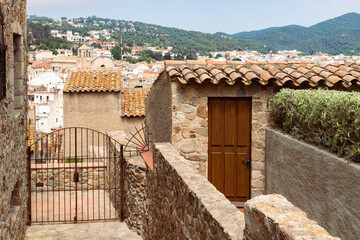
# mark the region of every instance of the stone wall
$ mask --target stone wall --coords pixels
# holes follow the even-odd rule
[[[120,189],[125,177],[122,173],[122,168],[123,166],[121,161],[123,160],[121,156],[122,152],[121,145],[117,141],[113,141],[111,138],[108,143],[110,160],[112,161],[112,164],[108,164],[106,170],[106,186],[108,189],[108,194],[111,201],[114,207],[118,213],[119,217],[121,217],[121,211],[123,208],[122,204],[125,197],[120,194],[122,194]],[[117,135],[108,134],[113,137]]]
[[[296,207],[284,197],[280,195],[264,195],[253,198],[245,203],[245,220],[246,224],[244,234],[244,239],[251,240],[259,240],[257,239],[265,240],[280,239],[284,240],[305,239],[329,240],[331,239],[335,240],[340,238],[330,236],[328,232],[314,221],[308,219],[305,213],[300,209]]]
[[[135,230],[145,239],[245,239],[250,240],[265,239],[294,239],[298,238],[315,239],[338,239],[331,236],[314,221],[309,220],[304,212],[297,208],[280,195],[259,196],[245,203],[245,216],[236,208],[201,175],[193,167],[190,162],[184,159],[170,143],[159,143],[155,145],[153,169],[146,165],[142,157],[125,155],[126,160],[125,169],[125,207],[125,221],[131,229]],[[123,135],[109,134],[122,143]]]
[[[154,157],[154,169],[147,168],[146,173],[147,182],[146,189],[146,214],[145,239],[224,239],[242,239],[244,226],[244,215],[233,205],[203,176],[198,173],[189,162],[179,155],[178,151],[169,143],[155,144]]]
[[[15,1],[9,0],[5,0],[1,2],[1,10],[4,17],[4,33],[5,37],[4,41],[7,48],[5,57],[6,69],[6,94],[5,98],[0,100],[0,239],[23,239],[25,234],[27,218],[28,217],[27,210],[28,199],[27,186],[27,163],[26,159],[27,139],[27,92],[26,69],[26,1],[22,0]]]
[[[125,195],[125,221],[129,227],[135,231],[142,236],[144,236],[144,228],[146,224],[145,204],[146,198],[146,194],[145,190],[146,186],[146,167],[144,162],[141,156],[135,156],[126,158],[125,169],[125,181],[124,185]]]
[[[54,191],[75,189],[74,174],[76,168],[69,168],[75,164],[65,163],[63,164],[55,164],[56,168],[46,164],[33,164],[34,166],[31,172],[31,187],[32,191],[38,190],[47,190]],[[95,167],[88,169],[86,163],[83,164],[79,163],[77,165],[77,171],[79,175],[80,182],[77,183],[77,190],[98,189],[105,189],[105,167],[103,164],[99,164],[99,167]],[[39,169],[35,170],[35,168],[41,168],[41,165],[45,165],[43,167],[49,169]],[[43,186],[36,186],[36,183],[43,183]]]
[[[282,194],[290,201],[305,211],[310,218],[315,220],[331,234],[349,240],[360,239],[360,164],[351,163],[349,164],[343,159],[338,158],[333,154],[297,140],[278,131],[268,128],[266,131],[266,192]]]
[[[273,95],[276,90],[271,87],[263,87],[255,83],[248,86],[238,83],[231,86],[226,83],[222,82],[216,85],[210,82],[206,82],[199,84],[192,82],[184,85],[176,81],[171,83],[172,93],[172,143],[186,159],[191,160],[192,164],[206,177],[208,173],[208,97],[252,97],[252,122],[251,145],[251,197],[264,193],[265,159],[265,128],[270,122],[270,113],[266,106],[269,97]],[[157,133],[152,132],[153,135]]]
[[[145,205],[146,193],[145,188],[147,183],[146,180],[146,165],[141,156],[132,154],[124,153],[125,160],[124,173],[124,194],[123,198],[124,202],[124,213],[125,221],[130,228],[142,236],[144,236],[144,228],[146,224],[145,219]],[[125,139],[126,135],[124,132],[120,131],[108,132],[108,135],[113,139],[110,143],[110,152],[112,156],[120,156],[121,146],[118,144],[126,144],[127,140]],[[108,181],[112,180],[116,184],[120,184],[120,177],[114,177],[119,175],[114,172],[119,170],[120,163],[118,161],[117,166],[112,164],[112,168],[108,168],[107,176],[111,176]],[[110,193],[110,197],[114,205],[119,213],[121,210],[121,195],[115,197],[116,192],[112,191]]]

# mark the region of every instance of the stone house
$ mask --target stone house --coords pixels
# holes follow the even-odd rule
[[[27,170],[26,152],[27,148],[27,92],[26,69],[26,1],[22,0],[17,1],[5,0],[0,3],[0,102],[0,239],[23,239],[25,235],[26,225],[28,215]]]
[[[308,62],[248,62],[244,63],[234,62],[166,61],[164,70],[159,76],[153,85],[146,100],[146,121],[151,143],[162,142],[169,142],[204,175],[208,177],[209,181],[230,200],[240,205],[248,199],[264,193],[265,184],[265,127],[271,123],[271,117],[267,105],[268,99],[283,87],[303,89],[308,88],[327,88],[350,91],[354,89],[358,91],[360,86],[360,64],[349,62],[342,64],[332,64]]]
[[[103,69],[112,70],[115,66],[113,57],[103,56],[92,57],[91,55],[93,51],[89,46],[83,45],[78,50],[78,56],[76,59],[76,65],[77,69],[91,69],[96,70]]]
[[[132,131],[134,127],[139,127],[143,123],[145,114],[145,99],[149,89],[122,89],[121,84],[121,75],[120,71],[102,72],[104,71],[80,71],[78,72],[70,72],[69,76],[65,84],[63,97],[64,101],[63,107],[64,127],[84,127],[97,130],[105,133],[106,132],[120,130],[127,132]]]

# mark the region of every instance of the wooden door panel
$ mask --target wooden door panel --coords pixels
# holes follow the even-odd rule
[[[211,154],[212,166],[212,183],[220,192],[224,192],[224,174],[225,170],[224,161],[224,154],[222,153],[213,153]]]
[[[250,156],[251,116],[251,98],[209,98],[209,179],[217,189],[223,193],[229,200],[236,201],[245,201],[249,199],[250,195],[250,171],[247,167],[246,158]]]
[[[239,101],[238,104],[238,124],[237,122],[238,128],[238,133],[237,131],[238,137],[238,146],[244,146],[248,147],[250,143],[249,141],[250,137],[250,105],[248,101]]]
[[[210,114],[211,120],[211,125],[210,127],[212,132],[211,137],[211,144],[214,146],[219,145],[217,146],[221,146],[224,138],[224,129],[223,124],[224,126],[223,111],[223,102],[219,101],[215,101],[211,103],[211,116]]]
[[[224,104],[224,117],[223,115],[224,121],[224,126],[225,132],[223,145],[228,146],[234,146],[236,145],[237,131],[237,101],[225,101]]]
[[[240,154],[236,154],[238,155],[238,159],[237,164],[238,172],[236,182],[237,180],[236,196],[240,198],[244,198],[249,199],[249,186],[250,182],[249,180],[250,178],[249,171],[247,168],[246,160],[248,156],[248,153],[242,153]]]
[[[237,176],[236,164],[237,160],[236,157],[236,153],[225,153],[225,165],[224,186],[225,190],[224,191],[224,195],[228,197],[236,197],[236,186]]]

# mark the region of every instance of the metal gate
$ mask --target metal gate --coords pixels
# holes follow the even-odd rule
[[[74,127],[61,129],[43,136],[28,148],[29,194],[29,217],[30,223],[49,222],[74,222],[118,219],[123,221],[124,179],[124,167],[123,146],[118,142],[107,135],[92,129]]]

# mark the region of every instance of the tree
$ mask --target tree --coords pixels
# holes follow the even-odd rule
[[[171,54],[172,53],[168,52],[164,55],[163,59],[164,57],[164,60],[171,60]]]
[[[162,61],[163,59],[162,53],[160,52],[154,52],[153,55],[153,59],[155,59],[157,61]]]
[[[234,58],[234,59],[231,60],[233,61],[242,61],[242,60],[238,58]]]
[[[215,57],[215,59],[221,58],[223,56],[221,54],[217,54]]]
[[[128,57],[127,56],[126,61],[132,64],[134,64],[138,62],[138,60],[134,58],[130,57]]]
[[[101,45],[96,43],[92,43],[91,46],[93,46],[95,48],[101,49]]]
[[[121,59],[121,49],[120,45],[116,45],[115,48],[110,49],[110,51],[114,59],[119,60]]]

